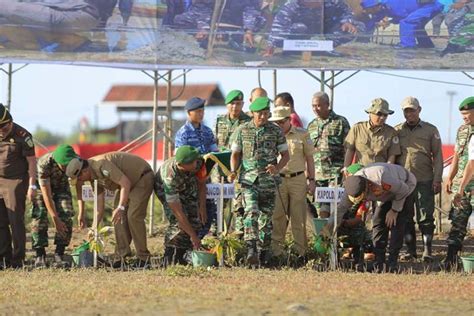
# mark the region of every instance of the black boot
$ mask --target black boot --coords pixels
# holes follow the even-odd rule
[[[355,270],[359,272],[363,272],[364,270],[364,254],[363,247],[359,246],[354,246],[352,251],[354,262],[354,266]]]
[[[259,257],[257,247],[257,241],[248,241],[247,244],[247,254],[246,261],[248,266],[253,267],[257,267],[259,264]]]
[[[431,262],[433,261],[432,252],[432,245],[433,235],[431,234],[424,234],[423,237],[423,245],[424,249],[422,257],[424,262]]]
[[[458,255],[459,247],[454,245],[448,245],[448,249],[446,258],[444,264],[446,271],[456,270],[458,265]]]
[[[399,253],[398,251],[396,252],[390,253],[388,257],[387,271],[391,273],[398,273],[398,259]]]
[[[440,57],[443,57],[448,54],[463,53],[467,50],[462,46],[456,44],[448,43],[447,47],[440,53]]]
[[[405,260],[408,261],[412,260],[417,258],[416,249],[416,232],[414,224],[413,226],[409,228],[409,231],[405,230],[404,241],[407,247],[407,255],[405,256]]]
[[[165,250],[161,264],[161,267],[166,268],[169,266],[178,264],[178,256],[177,251],[178,253],[178,248],[172,247],[166,247]]]
[[[375,248],[374,250],[375,256],[374,271],[378,273],[382,273],[384,271],[385,263],[385,249],[381,249]]]

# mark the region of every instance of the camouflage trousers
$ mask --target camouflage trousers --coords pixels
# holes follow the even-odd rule
[[[42,197],[37,197],[32,207],[31,213],[32,219],[31,224],[32,246],[33,249],[43,248],[48,246],[48,213]],[[67,231],[64,236],[59,235],[56,231],[54,241],[54,245],[62,245],[66,246],[70,243],[72,235],[72,229],[73,223],[72,218],[74,214],[71,197],[66,195],[66,196],[53,197],[53,201],[59,218],[67,226]]]
[[[192,249],[192,244],[190,236],[182,229],[180,227],[177,219],[166,201],[161,201],[163,205],[163,209],[168,220],[169,224],[165,231],[164,242],[165,247],[179,248],[184,249]],[[198,216],[198,203],[182,204],[182,210],[196,234],[201,230],[202,226]]]
[[[272,216],[275,205],[276,192],[278,184],[276,182],[273,177],[261,177],[259,176],[252,185],[242,183],[241,191],[242,197],[242,201],[244,208],[243,224],[244,228],[244,241],[259,241],[262,250],[269,250],[271,245],[272,221]]]
[[[447,244],[459,247],[461,247],[464,239],[467,233],[467,225],[470,217],[472,213],[472,207],[474,200],[474,198],[470,192],[465,194],[461,201],[461,207],[455,207],[452,205],[449,215],[449,219],[451,220],[451,228],[447,240]]]

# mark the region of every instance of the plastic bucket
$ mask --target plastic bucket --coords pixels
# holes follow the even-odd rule
[[[210,253],[205,251],[193,251],[192,254],[192,263],[194,267],[208,267],[216,265],[217,261],[216,259],[216,255],[214,253]]]
[[[84,260],[86,255],[83,253],[88,252],[90,255],[89,248],[90,247],[89,242],[84,242],[84,243],[75,249],[74,250],[71,255],[74,263],[77,266],[85,266],[85,264],[80,264],[83,262],[88,260]]]
[[[461,257],[462,262],[464,271],[467,273],[474,273],[474,256],[470,256],[468,257]]]
[[[318,236],[320,234],[323,228],[328,222],[328,218],[314,218],[313,221],[315,232]]]

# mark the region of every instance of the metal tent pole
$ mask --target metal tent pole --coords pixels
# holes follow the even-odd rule
[[[166,135],[168,136],[167,145],[167,150],[165,151],[165,155],[164,159],[167,159],[172,156],[172,154],[174,150],[172,142],[170,140],[172,136],[173,125],[172,110],[172,97],[171,93],[172,87],[172,70],[169,70],[167,76],[167,102],[166,111],[167,115],[166,130]]]
[[[278,92],[277,91],[277,71],[275,68],[273,71],[273,85],[274,95],[274,99],[275,101]]]
[[[215,34],[217,29],[217,25],[222,7],[223,0],[216,0],[215,2],[214,9],[211,21],[210,27],[210,31],[208,37],[207,57],[211,57],[213,53],[214,42],[215,38]]]
[[[156,158],[157,144],[157,123],[158,101],[158,87],[159,75],[157,70],[153,71],[154,89],[154,99],[153,110],[152,144],[152,167],[154,174],[157,170]],[[153,235],[154,221],[154,207],[155,203],[154,194],[150,198],[150,208],[149,212],[150,216],[149,223],[149,235],[151,236]]]

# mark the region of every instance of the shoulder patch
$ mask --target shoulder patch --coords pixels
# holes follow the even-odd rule
[[[435,139],[439,140],[440,139],[440,135],[437,133],[434,134]]]
[[[392,141],[394,144],[398,144],[399,142],[399,137],[398,136],[394,136],[392,139]]]
[[[31,148],[35,147],[34,146],[34,143],[31,136],[29,136],[25,138],[25,143]]]
[[[101,168],[101,172],[103,176],[108,177],[110,176],[110,172],[108,170],[102,169]]]
[[[388,191],[391,189],[391,185],[390,185],[386,183],[382,182],[382,186],[383,190]]]

